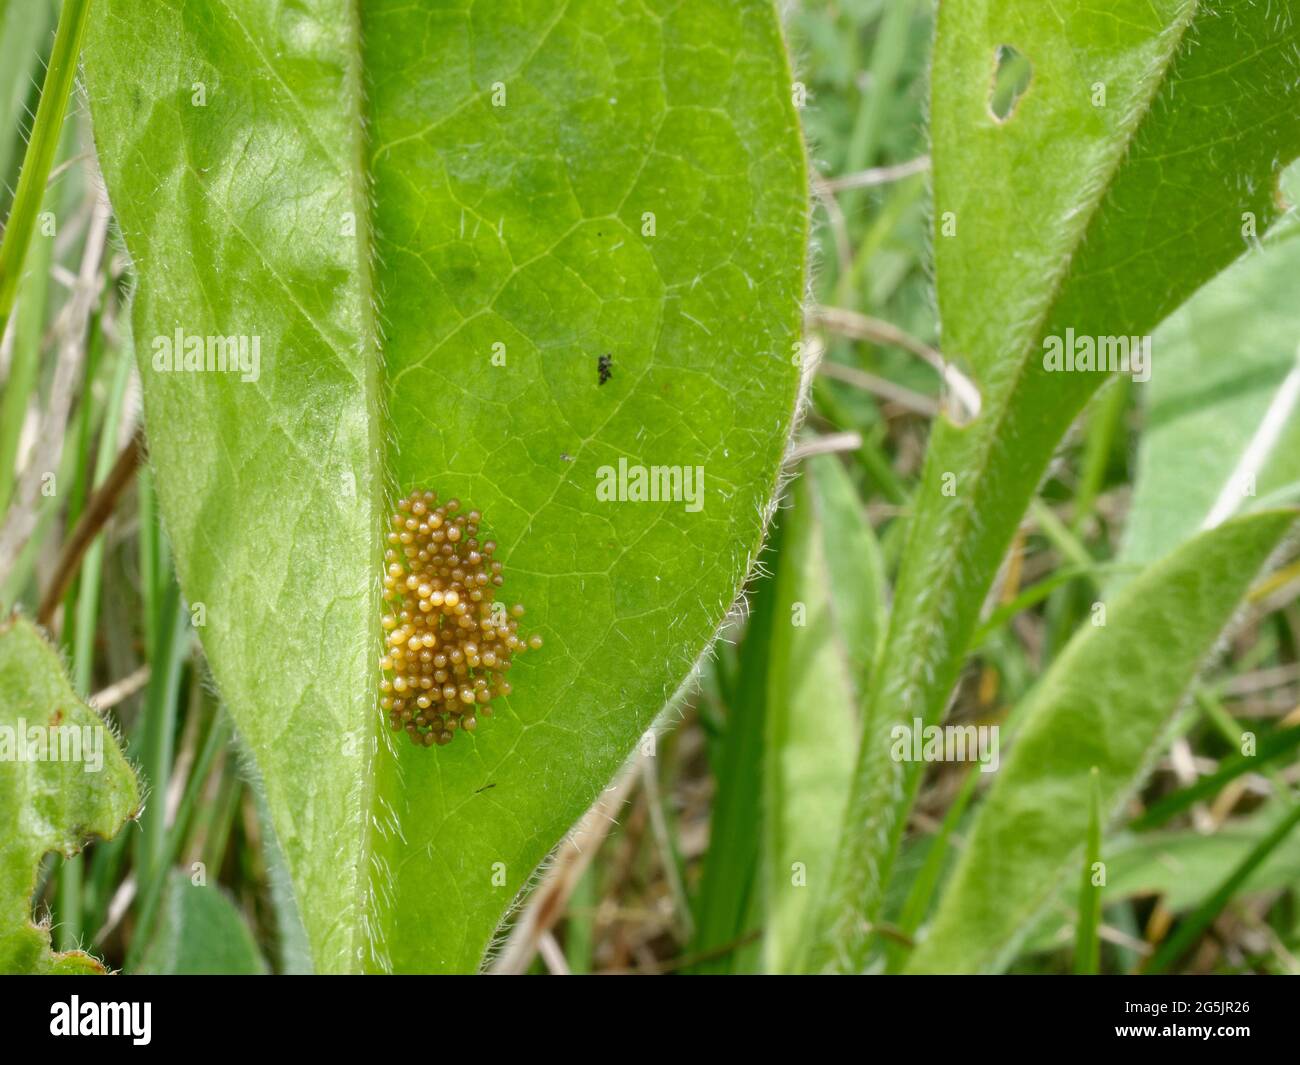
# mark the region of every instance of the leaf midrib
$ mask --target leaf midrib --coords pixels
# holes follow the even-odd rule
[[[350,187],[354,222],[362,330],[363,387],[368,415],[369,458],[367,468],[371,507],[370,574],[379,574],[382,563],[382,539],[380,529],[386,491],[382,426],[384,415],[381,347],[376,308],[379,298],[375,283],[375,248],[373,218],[373,175],[369,167],[369,122],[365,84],[366,56],[361,17],[361,0],[349,0],[352,46],[345,76],[349,91],[351,156]],[[368,705],[378,699],[380,669],[376,655],[371,653],[366,669],[367,682],[356,694],[365,748],[360,761],[361,833],[355,885],[358,925],[350,933],[350,938],[372,925],[374,895],[370,887],[377,784],[376,760],[383,740],[377,707]],[[377,648],[380,644],[380,584],[377,578],[369,581],[370,619],[367,646]],[[366,944],[353,942],[355,962],[362,963],[361,951]]]
[[[479,97],[472,92],[457,107],[417,133],[375,147],[369,132],[375,127],[366,90],[367,51],[361,16],[362,0],[349,0],[353,47],[347,68],[351,146],[349,182],[356,233],[356,256],[363,323],[363,371],[372,462],[370,484],[375,523],[371,549],[371,573],[380,573],[383,549],[382,530],[378,524],[385,512],[386,495],[396,496],[382,428],[387,418],[381,332],[375,310],[382,300],[375,269],[377,254],[373,216],[375,205],[375,163],[398,144],[427,136]],[[368,943],[354,942],[354,951],[369,947],[369,958],[382,970],[389,969],[377,937],[380,917],[373,886],[374,812],[379,801],[379,778],[376,761],[388,740],[373,704],[378,698],[380,673],[376,660],[367,666],[368,681],[361,693],[359,713],[367,746],[361,765],[360,797],[362,822],[359,859],[356,871],[357,916]],[[565,0],[530,51],[515,64],[514,73],[522,70],[537,56],[570,9],[571,0]],[[370,584],[371,610],[370,646],[380,646],[382,602],[377,579]],[[445,868],[447,882],[460,898],[461,888],[444,856],[433,853]],[[468,937],[469,927],[461,924],[459,946],[448,945],[448,953],[460,954]],[[477,796],[467,795],[443,814],[444,821]],[[514,812],[489,795],[487,802],[514,819]],[[584,448],[598,436],[599,429],[587,434],[579,448]],[[604,425],[616,417],[625,399],[606,415]],[[663,315],[661,307],[655,329],[662,329]],[[550,709],[560,704],[564,692],[559,692]],[[651,527],[665,520],[665,515],[656,515]],[[507,761],[513,748],[502,753],[501,762]],[[394,382],[413,366],[400,369]],[[529,529],[539,513],[530,514]],[[462,329],[476,314],[457,326]],[[516,272],[528,262],[515,265]],[[363,955],[355,959],[364,966]]]

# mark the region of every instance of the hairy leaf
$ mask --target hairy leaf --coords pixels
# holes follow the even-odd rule
[[[996,969],[1009,959],[1036,917],[1052,900],[1062,878],[1077,870],[1087,836],[1093,768],[1104,822],[1117,816],[1161,750],[1174,712],[1250,584],[1295,519],[1292,511],[1271,511],[1234,520],[1197,537],[1135,579],[1109,604],[1104,624],[1086,626],[1067,647],[1029,697],[1014,744],[976,816],[957,867],[924,940],[910,959],[910,972],[969,972]]]
[[[135,777],[108,725],[74,693],[59,657],[30,622],[16,616],[0,624],[0,823],[5,826],[0,836],[0,973],[51,973],[104,972],[99,962],[82,951],[52,953],[48,928],[31,922],[32,897],[42,856],[53,850],[70,857],[81,849],[89,835],[111,838],[137,813],[139,798]]]
[[[882,669],[875,681],[838,860],[834,894],[823,918],[817,968],[858,969],[870,955],[870,922],[876,918],[919,776],[917,764],[891,761],[888,738],[894,723],[940,720],[982,605],[1016,527],[1064,432],[1108,374],[1096,370],[1048,371],[1049,339],[1144,337],[1198,287],[1244,251],[1243,215],[1251,215],[1261,233],[1278,213],[1273,197],[1279,167],[1300,152],[1300,27],[1290,7],[1219,0],[1118,0],[1102,8],[1086,0],[1031,5],[1001,0],[939,5],[932,83],[931,123],[937,291],[945,356],[969,370],[981,393],[980,410],[935,425],[900,572]],[[1031,66],[1029,85],[1002,121],[989,108],[994,75],[1007,45]]]
[[[790,352],[799,330],[806,234],[806,171],[778,19],[771,1],[529,0],[471,5],[439,0],[171,3],[160,0],[100,0],[88,44],[87,79],[105,177],[139,280],[134,309],[152,465],[186,597],[207,610],[201,638],[224,697],[264,776],[270,813],[293,876],[318,970],[474,970],[504,912],[538,863],[592,800],[696,660],[730,605],[760,539],[799,385]],[[506,567],[506,594],[529,605],[528,627],[548,641],[510,674],[515,692],[477,732],[437,751],[390,745],[377,708],[381,525],[397,494],[418,486],[481,508]],[[259,335],[259,375],[155,371],[151,338]],[[599,502],[598,472],[620,463],[704,468],[702,502]]]

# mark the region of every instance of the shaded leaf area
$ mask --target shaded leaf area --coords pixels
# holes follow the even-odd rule
[[[31,910],[40,859],[51,850],[69,857],[79,852],[89,836],[111,838],[138,812],[139,798],[135,777],[108,725],[74,693],[58,656],[30,621],[16,616],[0,624],[0,823],[6,827],[0,838],[0,973],[61,973],[104,972],[103,965],[83,951],[52,952],[49,927],[32,923]]]
[[[819,456],[806,460],[794,486],[777,573],[767,676],[767,725],[764,776],[766,922],[764,940],[764,967],[771,972],[794,972],[806,948],[813,898],[827,887],[860,729],[859,710],[876,646],[885,624],[884,577],[880,551],[845,468],[836,456]]]
[[[152,466],[186,598],[207,608],[202,642],[225,701],[257,761],[319,970],[472,970],[527,876],[604,785],[692,665],[727,611],[760,542],[799,383],[790,355],[799,331],[807,221],[805,162],[773,3],[584,0],[472,6],[318,0],[286,7],[247,0],[180,6],[155,0],[103,0],[96,8],[85,65],[103,171],[139,279],[134,311]],[[505,566],[507,600],[528,604],[528,627],[547,641],[510,674],[514,692],[478,732],[436,752],[389,744],[377,707],[382,522],[397,495],[418,486],[479,508]],[[703,472],[700,501],[602,503],[595,491],[602,469],[621,462]],[[175,335],[261,338],[258,373],[169,372],[154,362]]]
[[[137,974],[168,975],[260,975],[269,971],[243,914],[218,885],[195,885],[183,870],[173,870],[168,876],[154,932],[133,972]]]
[[[1108,605],[1105,624],[1082,629],[1029,696],[1014,743],[986,799],[980,805],[955,871],[923,940],[910,959],[909,972],[970,972],[995,970],[1006,964],[1084,851],[1091,806],[1092,770],[1096,766],[1098,801],[1105,823],[1116,817],[1161,749],[1173,714],[1252,581],[1294,521],[1294,513],[1275,511],[1239,518],[1195,538],[1138,577]]]
[[[1085,0],[1043,5],[975,0],[939,8],[932,78],[931,124],[937,289],[945,356],[972,373],[981,395],[981,410],[935,424],[900,571],[882,668],[875,679],[830,901],[821,922],[815,968],[858,970],[871,954],[869,924],[878,914],[919,777],[917,765],[890,759],[888,738],[894,723],[941,718],[990,584],[1057,444],[1089,397],[1111,375],[1091,368],[1057,372],[1046,364],[1050,338],[1140,338],[1246,248],[1241,217],[1249,212],[1262,232],[1279,213],[1273,196],[1280,167],[1300,153],[1300,36],[1293,11],[1255,4],[1120,0],[1102,16]],[[1031,64],[1033,77],[1005,122],[990,111],[990,86],[1000,47],[1010,45]]]

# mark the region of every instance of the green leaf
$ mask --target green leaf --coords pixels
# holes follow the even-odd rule
[[[1129,823],[1130,830],[1141,832],[1164,823],[1177,814],[1188,809],[1198,802],[1211,799],[1229,782],[1245,773],[1258,771],[1265,765],[1300,746],[1300,726],[1271,731],[1259,743],[1257,749],[1248,755],[1237,755],[1224,760],[1215,772],[1198,778],[1195,783],[1161,798],[1146,809],[1142,815]]]
[[[1095,882],[1095,873],[1101,866],[1102,822],[1099,770],[1094,766],[1091,771],[1088,792],[1088,817],[1086,843],[1078,891],[1074,963],[1074,973],[1082,975],[1097,975],[1100,965],[1100,944],[1099,931],[1102,909],[1102,884]]]
[[[277,972],[287,975],[312,975],[313,969],[310,946],[294,894],[291,876],[267,809],[264,789],[260,784],[253,789],[259,827],[263,833],[263,854],[266,862],[272,906],[275,917],[277,940]]]
[[[1296,302],[1294,279],[1300,272],[1300,240],[1294,231],[1284,239],[1253,252],[1204,288],[1160,328],[1154,339],[1156,370],[1144,392],[1146,416],[1121,560],[1146,564],[1196,532],[1212,515],[1218,520],[1300,480],[1300,307]]]
[[[884,623],[884,576],[879,547],[848,476],[837,457],[824,454],[805,460],[801,477],[794,483],[778,569],[767,678],[767,743],[763,808],[766,815],[764,968],[772,972],[794,972],[806,947],[811,900],[828,882],[860,728],[858,708]]]
[[[1276,852],[1300,822],[1300,803],[1295,803],[1268,834],[1256,844],[1215,888],[1213,892],[1189,915],[1179,923],[1174,934],[1164,941],[1145,967],[1145,971],[1152,974],[1164,972],[1190,947],[1270,856]]]
[[[1096,766],[1103,824],[1110,823],[1128,801],[1163,744],[1172,716],[1252,581],[1295,519],[1291,512],[1268,512],[1234,520],[1195,538],[1134,580],[1108,606],[1106,624],[1081,629],[1028,698],[1017,737],[976,817],[959,862],[925,938],[911,957],[910,972],[970,972],[997,969],[1007,961],[1081,853],[1088,826],[1092,767]]]
[[[964,823],[967,807],[973,798],[981,776],[978,766],[970,766],[960,788],[945,814],[939,829],[925,846],[923,859],[910,879],[910,885],[897,914],[897,928],[903,940],[892,940],[886,943],[887,972],[891,974],[901,971],[909,954],[917,930],[929,914],[936,890],[953,863],[953,839],[958,827]],[[921,849],[916,839],[905,842],[914,852]],[[897,877],[891,886],[895,891],[901,883]],[[905,848],[900,855],[900,863],[908,856]]]
[[[941,718],[985,598],[1012,537],[1062,435],[1108,374],[1095,371],[1049,372],[1044,361],[1050,337],[1142,337],[1243,249],[1242,216],[1250,211],[1262,233],[1277,213],[1273,190],[1280,166],[1300,152],[1300,27],[1290,12],[1265,5],[1164,0],[1118,0],[1102,10],[1087,0],[1040,4],[971,0],[939,6],[932,81],[931,122],[937,297],[947,358],[967,368],[982,394],[979,414],[935,424],[898,579],[882,669],[873,684],[864,737],[841,841],[833,894],[821,922],[817,968],[860,969],[872,951],[868,929],[879,911],[919,776],[919,766],[889,758],[890,728],[920,717],[928,726]],[[1008,44],[1033,70],[1028,88],[1002,123],[989,110],[999,49]]]
[[[1196,907],[1204,901],[1227,870],[1237,867],[1275,828],[1285,811],[1269,807],[1241,821],[1233,821],[1209,835],[1191,829],[1138,836],[1122,835],[1108,843],[1107,894],[1110,899],[1158,895],[1166,908],[1175,913]],[[1293,836],[1254,871],[1241,890],[1259,892],[1287,888],[1300,881],[1300,842]]]
[[[201,638],[224,699],[257,761],[319,970],[472,970],[529,874],[602,788],[713,636],[758,549],[799,387],[791,349],[800,332],[807,216],[805,163],[778,20],[772,2],[559,0],[472,6],[326,0],[284,8],[247,0],[180,7],[157,0],[101,0],[87,45],[86,76],[105,177],[139,280],[134,309],[152,467],[186,599],[207,609]],[[507,595],[529,605],[528,626],[547,640],[511,673],[514,693],[479,731],[437,751],[391,746],[377,707],[382,525],[397,493],[419,486],[479,507],[504,559]],[[181,328],[186,336],[260,336],[260,376],[156,372],[152,340]],[[704,504],[598,501],[597,471],[626,457],[630,464],[704,467]],[[599,384],[597,359],[608,353],[613,377]]]
[[[1232,820],[1209,835],[1193,829],[1136,834],[1119,831],[1106,839],[1106,906],[1132,899],[1158,897],[1163,907],[1176,914],[1193,909],[1210,897],[1227,871],[1238,867],[1275,828],[1287,810],[1277,802],[1244,818]],[[1068,939],[1076,920],[1076,891],[1066,878],[1054,903],[1046,909],[1024,942],[1021,953],[1054,952]],[[1259,893],[1288,888],[1300,878],[1300,840],[1292,834],[1276,847],[1237,888],[1237,894]]]
[[[68,858],[79,851],[89,835],[110,839],[138,812],[139,798],[135,777],[108,725],[74,693],[58,656],[29,621],[16,616],[0,624],[0,823],[6,827],[0,838],[0,973],[103,972],[101,964],[83,952],[52,953],[48,928],[31,923],[31,910],[40,859],[49,851],[58,851]]]
[[[168,877],[156,928],[134,972],[138,974],[165,975],[261,975],[268,971],[253,935],[242,913],[218,885],[195,885],[183,870],[173,870]]]

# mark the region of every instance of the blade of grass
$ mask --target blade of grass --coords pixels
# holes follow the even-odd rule
[[[595,909],[598,902],[595,867],[589,866],[583,873],[570,897],[565,924],[565,956],[571,973],[575,975],[586,975],[592,972],[592,961],[595,927]]]
[[[200,861],[213,877],[219,871],[228,848],[231,832],[238,814],[244,787],[240,774],[233,762],[227,761],[219,790],[202,828],[203,841]]]
[[[1269,834],[1260,841],[1196,910],[1179,923],[1174,934],[1164,941],[1142,971],[1148,974],[1158,974],[1164,972],[1186,952],[1224,909],[1247,879],[1287,837],[1300,821],[1300,802],[1296,802]]]
[[[1203,685],[1198,685],[1194,693],[1194,700],[1209,721],[1230,745],[1240,748],[1243,737],[1243,729],[1223,705],[1217,693]]]
[[[176,724],[176,710],[182,669],[189,650],[188,613],[181,598],[178,584],[173,580],[168,583],[162,601],[155,642],[149,658],[152,668],[141,727],[140,762],[151,794],[140,819],[141,831],[136,852],[136,873],[140,898],[149,898],[165,873],[165,848],[166,844],[165,797],[169,786]]]
[[[77,60],[87,22],[90,0],[64,0],[33,129],[26,151],[12,210],[0,246],[0,336],[7,325],[59,142],[69,95],[76,74]]]
[[[1092,400],[1078,483],[1075,493],[1071,529],[1078,535],[1094,510],[1097,498],[1102,490],[1110,461],[1123,434],[1124,415],[1127,411],[1131,387],[1130,378],[1118,377]]]
[[[80,566],[80,580],[75,595],[70,590],[65,608],[65,618],[75,618],[71,644],[72,672],[77,691],[88,691],[91,685],[95,633],[98,621],[103,559],[103,539],[100,535],[87,549]],[[123,400],[130,377],[131,361],[126,351],[118,349],[106,404],[93,477],[93,486],[97,489],[102,486],[113,467],[123,408]],[[87,918],[83,927],[96,928],[101,926],[108,900],[106,886],[100,879],[99,847],[93,853],[88,895],[80,887],[78,896]],[[125,836],[119,836],[109,846],[118,850],[125,846]],[[70,911],[72,895],[64,901],[64,914]]]
[[[894,233],[902,218],[922,200],[928,187],[925,173],[920,173],[898,182],[884,190],[884,201],[879,214],[865,234],[855,250],[851,268],[843,285],[837,284],[835,299],[839,305],[858,308],[871,305],[870,290],[862,283],[868,265]],[[851,302],[843,302],[853,298],[848,294],[862,292],[862,299]],[[841,351],[847,347],[847,341],[838,341]]]
[[[1152,805],[1128,826],[1135,831],[1147,831],[1161,825],[1198,802],[1212,797],[1230,781],[1247,772],[1254,771],[1300,746],[1300,726],[1273,731],[1261,740],[1254,755],[1238,755],[1224,761],[1216,772],[1200,778],[1193,784],[1161,799]]]
[[[7,209],[12,180],[16,180],[15,161],[22,149],[22,132],[28,113],[29,99],[34,104],[35,83],[49,43],[47,36],[53,24],[54,8],[43,0],[11,0],[0,6],[0,210]]]
[[[173,824],[167,832],[161,860],[163,875],[153,878],[144,896],[140,898],[138,911],[140,915],[132,940],[133,951],[149,941],[158,915],[158,907],[164,895],[170,869],[181,852],[182,845],[188,834],[199,797],[205,785],[217,754],[230,741],[232,730],[228,716],[219,709],[214,716],[186,784]]]
[[[89,330],[82,397],[76,416],[77,446],[73,449],[78,458],[65,516],[65,529],[75,524],[84,506],[89,487],[86,474],[90,468],[90,452],[94,421],[99,412],[92,398],[103,345],[97,314]],[[62,628],[64,645],[72,657],[72,680],[75,691],[88,693],[90,688],[90,657],[94,625],[92,612],[87,629],[80,616],[80,605],[88,601],[98,603],[98,573],[92,580],[69,586],[65,599]],[[70,950],[80,946],[85,926],[85,857],[83,851],[64,860],[58,873],[57,904],[59,949]]]
[[[146,646],[151,648],[156,644],[161,594],[159,555],[159,530],[153,479],[149,466],[145,462],[137,474],[138,548],[143,624]]]
[[[893,470],[891,462],[873,433],[865,431],[851,415],[824,378],[818,378],[813,381],[812,394],[817,409],[840,430],[859,430],[863,443],[856,455],[867,475],[871,490],[881,495],[890,503],[899,506],[906,504],[908,497],[906,488]]]
[[[8,510],[18,478],[18,446],[27,418],[29,406],[38,390],[42,350],[45,337],[51,269],[55,261],[56,236],[44,231],[28,252],[27,269],[20,281],[17,303],[9,324],[13,353],[0,407],[0,517]],[[61,220],[73,210],[86,191],[78,181],[64,180],[48,188],[41,206]],[[58,159],[69,160],[76,154],[79,142],[76,123],[65,123]],[[82,406],[92,410],[96,407],[83,396]]]
[[[1132,568],[1095,563],[1087,566],[1072,566],[1061,570],[1023,590],[1013,599],[993,610],[972,636],[971,649],[976,649],[1015,616],[1045,600],[1060,587],[1081,578],[1093,579],[1122,568]]]
[[[63,537],[64,543],[82,515],[92,487],[95,431],[104,416],[104,407],[94,399],[103,353],[102,335],[97,314],[92,317],[87,336],[87,352],[83,374],[81,397],[73,420],[75,439],[73,449],[78,458],[71,485],[66,494],[67,501],[63,519]],[[62,598],[64,609],[61,628],[62,641],[68,652],[73,649],[75,627],[74,623],[79,585],[77,573],[68,576]]]
[[[1045,537],[1072,565],[1081,570],[1090,571],[1096,567],[1096,561],[1076,535],[1055,513],[1048,504],[1040,498],[1035,498],[1030,505],[1030,513]]]
[[[870,64],[863,82],[860,104],[850,138],[846,172],[856,173],[867,168],[875,161],[888,106],[907,53],[907,38],[914,10],[913,0],[895,0],[885,8],[879,22]],[[863,258],[859,252],[853,270],[839,281],[837,292],[840,297],[836,302],[842,305],[857,305],[857,301],[848,302],[854,278],[860,273],[857,264]],[[845,192],[840,202],[845,218],[852,219],[860,207],[865,190],[856,189]]]
[[[695,968],[696,973],[732,972],[735,959],[729,954],[715,958],[711,952],[740,940],[749,929],[753,896],[758,883],[761,833],[763,738],[766,716],[766,687],[775,601],[772,573],[779,555],[782,534],[779,516],[763,559],[767,568],[749,594],[752,610],[741,646],[736,692],[730,704],[717,767],[717,789],[710,826],[710,841],[696,903],[696,931],[690,953],[708,957]]]
[[[0,407],[0,517],[8,509],[18,477],[18,447],[30,402],[37,388],[49,285],[49,273],[53,255],[53,242],[46,240],[38,243],[31,256],[31,270],[22,282],[22,296],[10,326],[13,353]]]

